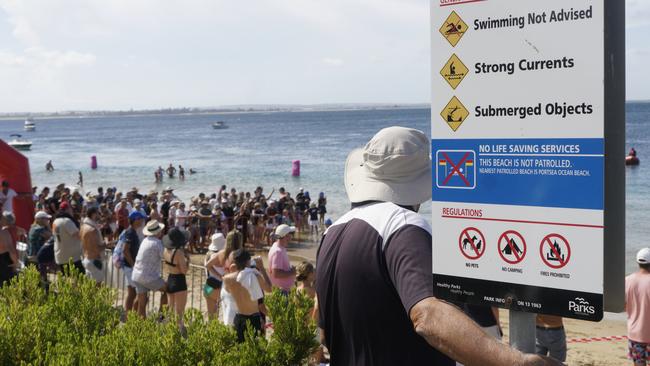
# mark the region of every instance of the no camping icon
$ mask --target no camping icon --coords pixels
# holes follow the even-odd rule
[[[519,263],[524,259],[527,250],[526,243],[522,235],[516,231],[510,230],[503,233],[499,238],[498,242],[499,256],[505,261],[510,264],[515,264]]]
[[[571,255],[571,249],[568,240],[561,235],[553,233],[546,236],[540,243],[540,256],[545,264],[554,269],[558,269],[566,266],[570,259]]]
[[[468,259],[473,260],[477,260],[484,254],[486,245],[484,236],[479,230],[473,227],[469,227],[462,231],[459,237],[459,248],[462,254]]]

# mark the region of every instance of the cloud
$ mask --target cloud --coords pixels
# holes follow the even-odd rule
[[[323,58],[322,61],[325,64],[329,66],[339,67],[343,65],[344,63],[344,61],[342,59],[338,58],[332,58],[326,57],[328,58]]]
[[[32,47],[27,49],[21,54],[5,51],[0,51],[0,65],[11,67],[49,68],[64,68],[70,66],[85,66],[92,65],[96,60],[96,56],[89,53],[82,53],[74,51],[52,51],[37,47]]]
[[[650,25],[650,1],[646,0],[626,0],[626,24],[627,28],[631,28],[643,26]]]

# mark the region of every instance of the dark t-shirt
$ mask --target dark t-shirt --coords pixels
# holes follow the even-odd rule
[[[412,307],[421,300],[433,296],[432,255],[431,236],[429,226],[421,216],[391,203],[376,203],[354,209],[346,214],[327,230],[321,242],[317,259],[317,291],[319,302],[319,326],[324,329],[332,365],[454,365],[453,361],[433,348],[415,332],[409,314]]]
[[[169,216],[170,206],[171,206],[169,201],[165,201],[161,206],[161,210],[162,216],[166,221]]]
[[[311,221],[312,220],[318,220],[319,209],[317,208],[310,208],[308,211],[308,213]]]
[[[203,216],[199,218],[199,223],[200,227],[207,227],[212,217],[212,212],[209,208],[205,207],[201,207],[199,211],[199,214]]]
[[[136,259],[140,244],[140,240],[138,236],[136,231],[130,226],[124,233],[125,244],[128,244],[128,249],[131,256],[134,261]],[[131,268],[131,266],[124,260],[124,266]]]

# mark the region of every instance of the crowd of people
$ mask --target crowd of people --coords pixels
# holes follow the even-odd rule
[[[280,188],[277,199],[273,199],[275,189],[266,197],[261,186],[253,192],[239,192],[234,188],[227,190],[224,184],[217,193],[210,194],[200,193],[186,202],[178,198],[170,186],[161,192],[153,191],[143,194],[135,187],[123,193],[114,188],[99,187],[96,192],[82,193],[81,189],[60,184],[52,192],[47,186],[39,192],[34,188],[34,198],[37,210],[53,216],[59,212],[61,203],[66,202],[70,206],[71,216],[79,223],[89,208],[97,207],[98,215],[96,223],[99,227],[102,235],[110,243],[114,243],[129,224],[129,215],[135,211],[139,212],[148,220],[155,219],[167,226],[166,232],[171,228],[176,227],[188,233],[189,237],[188,252],[193,253],[205,252],[213,234],[220,232],[225,234],[235,227],[242,233],[244,242],[252,244],[256,248],[271,245],[273,230],[282,223],[297,227],[298,232],[307,232],[316,237],[325,225],[327,199],[322,191],[313,202],[309,193],[301,188],[294,198],[284,188]]]
[[[201,193],[189,200],[187,204],[178,198],[170,186],[160,193],[153,191],[143,195],[135,187],[125,193],[112,188],[98,188],[96,193],[82,194],[80,189],[67,187],[62,183],[52,191],[47,187],[33,192],[36,212],[33,225],[28,232],[15,225],[15,216],[7,209],[0,220],[0,285],[14,276],[18,268],[17,242],[27,242],[25,262],[37,265],[46,286],[48,273],[60,271],[67,275],[72,267],[101,284],[107,279],[106,264],[120,268],[127,284],[124,306],[126,312],[133,311],[145,318],[150,292],[161,291],[160,312],[164,306],[177,313],[178,327],[184,332],[183,316],[188,296],[188,282],[186,278],[192,254],[203,254],[207,280],[202,286],[210,318],[216,318],[236,329],[239,341],[243,341],[246,327],[251,326],[260,334],[264,332],[266,319],[264,295],[276,287],[286,294],[299,284],[301,290],[313,298],[313,268],[303,264],[301,272],[291,265],[286,248],[296,232],[311,230],[315,235],[332,221],[324,219],[327,201],[324,193],[320,193],[317,202],[312,203],[309,193],[300,188],[294,199],[283,187],[266,196],[261,186],[251,193],[221,186],[217,193],[206,195]],[[260,256],[252,257],[251,252],[258,250],[265,244],[269,245],[268,273]],[[112,249],[111,259],[105,258],[107,248]]]

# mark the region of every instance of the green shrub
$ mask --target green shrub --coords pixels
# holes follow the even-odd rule
[[[91,366],[114,365],[160,365],[285,366],[302,365],[317,345],[314,339],[315,325],[309,319],[309,312],[314,302],[303,295],[293,292],[287,297],[276,291],[265,299],[275,330],[271,338],[254,337],[251,329],[244,343],[237,343],[234,330],[216,321],[207,321],[201,313],[189,308],[185,315],[187,336],[183,338],[176,325],[175,315],[167,312],[162,323],[151,317],[143,320],[131,312],[124,324],[119,324],[119,312],[112,306],[115,294],[110,288],[96,286],[95,282],[75,272],[66,277],[58,275],[47,293],[41,286],[39,274],[33,267],[28,269],[0,290],[0,365],[87,365]]]

